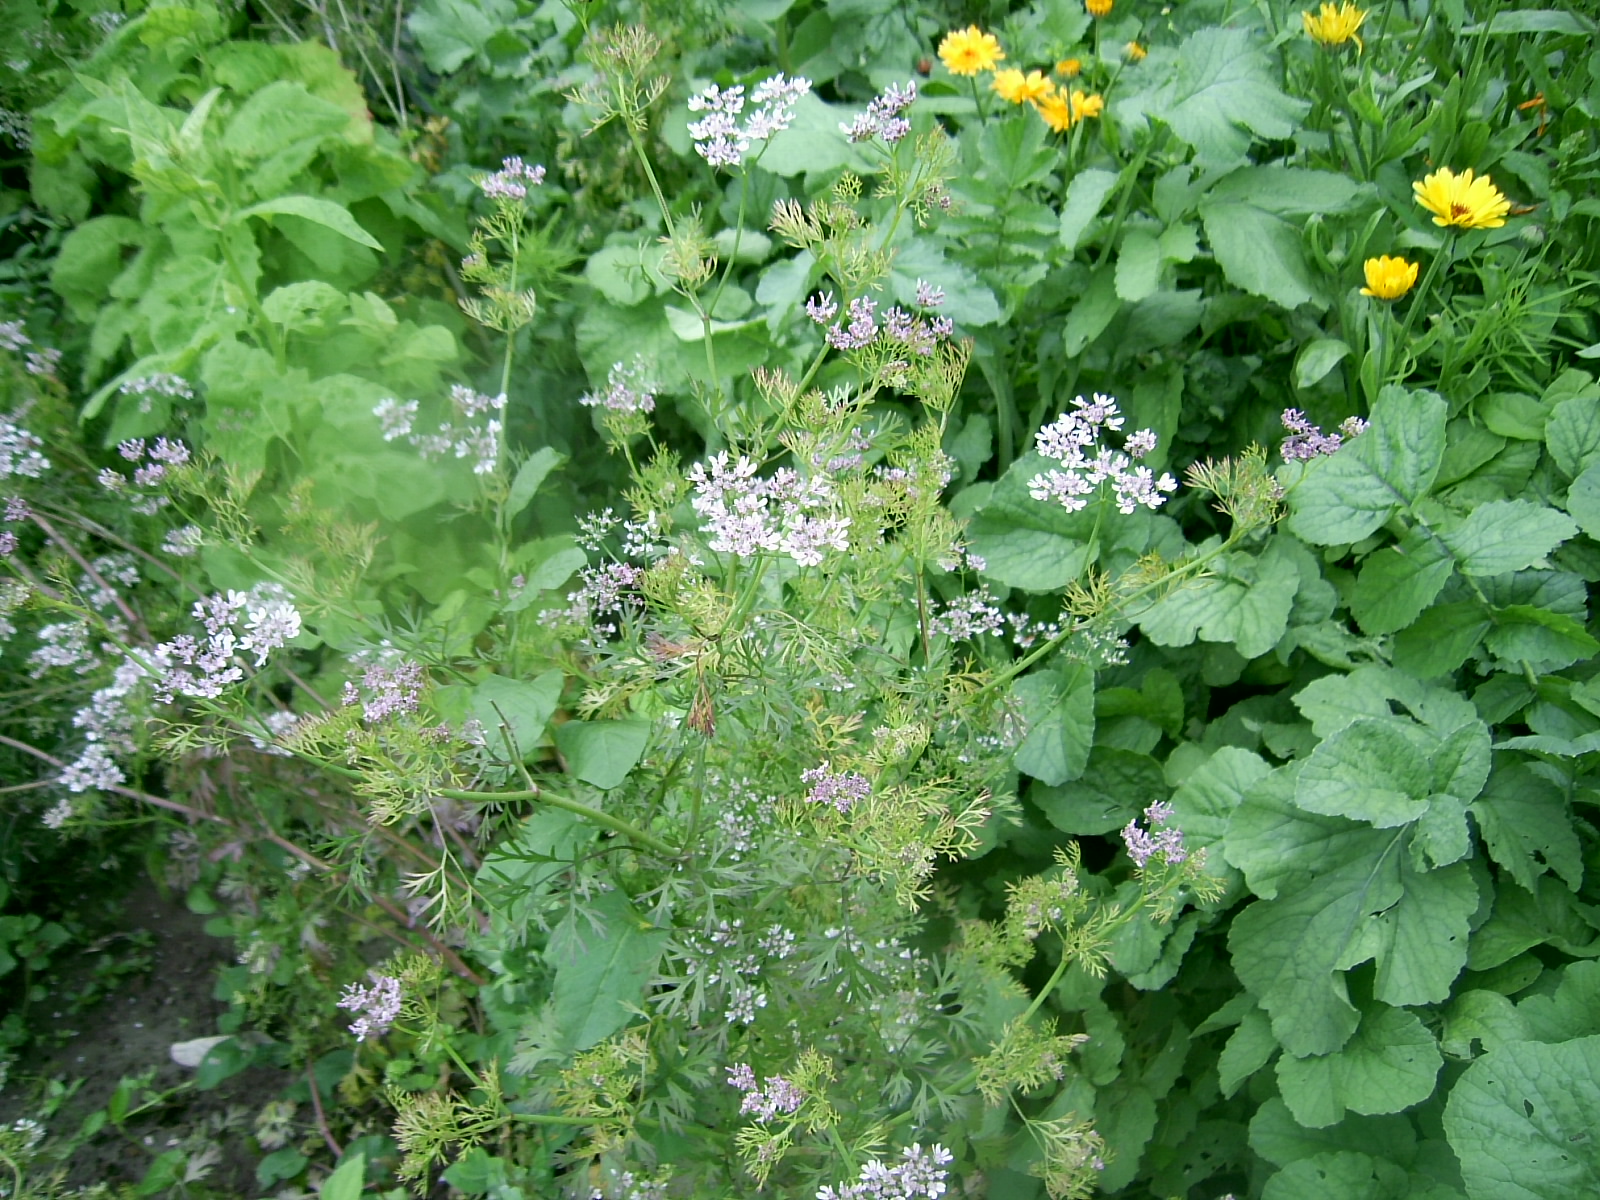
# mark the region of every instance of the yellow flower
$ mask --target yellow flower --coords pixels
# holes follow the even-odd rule
[[[1105,101],[1100,94],[1086,94],[1079,90],[1074,90],[1071,95],[1070,102],[1074,121],[1090,118],[1097,118],[1101,116],[1105,107]]]
[[[1361,289],[1361,294],[1388,301],[1399,299],[1415,286],[1418,276],[1419,264],[1410,263],[1400,257],[1381,256],[1364,261],[1364,271],[1367,286]]]
[[[1434,224],[1444,227],[1454,226],[1465,229],[1498,228],[1505,224],[1504,218],[1511,204],[1493,184],[1488,175],[1476,178],[1470,168],[1458,176],[1448,168],[1441,169],[1412,184],[1417,202],[1434,214]]]
[[[1364,46],[1357,32],[1368,14],[1347,0],[1340,4],[1322,3],[1317,17],[1308,12],[1301,13],[1306,33],[1325,48],[1337,48],[1352,40],[1364,51]]]
[[[1127,56],[1131,61],[1136,62],[1143,60],[1147,55],[1147,49],[1136,41],[1130,41],[1125,48],[1125,52]]]
[[[1049,94],[1035,102],[1035,108],[1050,129],[1055,132],[1060,133],[1068,131],[1073,123],[1072,109],[1068,99],[1064,92],[1052,90]]]
[[[1055,72],[1067,78],[1072,78],[1078,76],[1082,69],[1081,59],[1069,58],[1057,62],[1055,66]]]
[[[1108,16],[1112,11],[1114,4],[1114,0],[1085,0],[1085,9],[1091,16],[1096,18]]]
[[[1052,86],[1039,69],[1025,73],[1017,69],[1005,69],[996,72],[991,87],[1007,102],[1018,105],[1037,101],[1050,93]]]
[[[973,76],[982,71],[993,69],[1005,56],[996,37],[981,31],[975,24],[966,29],[947,33],[938,46],[938,55],[952,74],[959,76]]]

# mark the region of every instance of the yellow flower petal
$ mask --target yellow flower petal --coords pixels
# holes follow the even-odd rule
[[[972,76],[986,70],[991,70],[1006,57],[996,37],[980,30],[975,24],[966,29],[948,32],[940,43],[937,51],[941,60],[951,73],[958,76]]]
[[[1381,256],[1364,261],[1364,272],[1367,286],[1361,289],[1361,294],[1388,301],[1395,300],[1405,295],[1416,283],[1420,266],[1398,257]]]
[[[1471,168],[1458,175],[1448,168],[1441,168],[1412,185],[1417,202],[1433,214],[1433,221],[1437,226],[1469,229],[1498,228],[1506,224],[1504,219],[1510,208],[1510,203],[1494,185],[1489,176],[1475,177]]]
[[[1345,0],[1342,4],[1323,3],[1316,17],[1309,12],[1302,12],[1304,31],[1326,49],[1336,49],[1353,40],[1359,48],[1363,45],[1357,33],[1368,13]]]

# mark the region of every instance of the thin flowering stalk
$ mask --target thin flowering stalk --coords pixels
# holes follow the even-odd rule
[[[63,538],[45,518],[34,512],[29,514],[29,519],[44,532],[49,539],[75,562],[95,584],[112,596],[114,604],[132,629],[138,632],[144,640],[150,641],[150,636],[141,616],[127,604],[118,591],[110,586],[98,572],[67,539]]]

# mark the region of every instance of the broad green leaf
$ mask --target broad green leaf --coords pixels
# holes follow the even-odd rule
[[[1467,964],[1474,970],[1489,970],[1530,949],[1545,943],[1568,956],[1591,958],[1600,957],[1600,940],[1593,919],[1566,885],[1547,875],[1539,875],[1531,892],[1509,879],[1502,878],[1496,887],[1493,910],[1488,920],[1472,931]]]
[[[1176,73],[1143,102],[1148,114],[1166,122],[1181,140],[1194,147],[1197,159],[1206,166],[1229,165],[1243,159],[1254,136],[1272,139],[1292,137],[1309,106],[1284,94],[1277,85],[1279,70],[1273,56],[1247,29],[1210,27],[1190,35],[1175,51]]]
[[[1094,675],[1084,667],[1073,665],[1058,673],[1040,672],[1020,678],[1013,686],[1031,728],[1014,755],[1017,769],[1049,785],[1058,785],[1081,775],[1088,761],[1094,730]]]
[[[1156,291],[1160,280],[1161,256],[1156,236],[1147,229],[1138,228],[1130,230],[1124,235],[1115,270],[1115,289],[1119,298],[1126,302],[1138,303]]]
[[[1418,727],[1395,718],[1361,718],[1320,743],[1305,762],[1295,794],[1296,803],[1311,812],[1365,821],[1383,829],[1416,820],[1426,810],[1433,777],[1428,754],[1438,743]]]
[[[652,725],[648,720],[627,719],[603,721],[568,721],[556,727],[555,735],[556,744],[566,760],[569,773],[594,786],[608,790],[620,785],[638,762],[648,743]]]
[[[1510,999],[1499,992],[1479,988],[1463,992],[1454,998],[1445,1012],[1440,1037],[1440,1044],[1443,1052],[1455,1058],[1470,1060],[1482,1052],[1491,1051],[1508,1042],[1529,1041],[1528,1024]]]
[[[475,685],[470,706],[471,714],[483,723],[488,750],[497,757],[526,759],[537,751],[539,740],[560,699],[564,678],[560,670],[550,670],[531,680],[518,680],[499,675],[488,675]]]
[[[1280,1094],[1299,1123],[1318,1129],[1342,1120],[1347,1109],[1367,1116],[1396,1112],[1427,1099],[1443,1061],[1434,1037],[1413,1013],[1382,1005],[1377,1010],[1364,1013],[1356,1034],[1339,1050],[1326,1055],[1302,1057],[1283,1055],[1276,1064]]]
[[[993,325],[1001,319],[1001,308],[993,292],[971,268],[949,257],[941,247],[931,239],[919,238],[902,244],[892,261],[888,286],[895,299],[909,307],[914,303],[918,280],[925,280],[945,289],[946,297],[939,311],[965,329]]]
[[[612,303],[625,307],[640,303],[654,292],[652,270],[659,257],[656,248],[638,244],[610,244],[590,255],[584,267],[584,277]]]
[[[1600,460],[1600,395],[1595,388],[1570,397],[1555,404],[1546,427],[1547,446],[1556,463],[1568,478],[1576,477]]]
[[[1353,543],[1371,534],[1398,509],[1416,504],[1431,488],[1444,454],[1446,405],[1443,399],[1429,392],[1412,393],[1393,385],[1385,387],[1372,407],[1370,427],[1335,454],[1311,461],[1290,494],[1289,529],[1304,541],[1319,545]]]
[[[1061,212],[1060,241],[1069,255],[1077,248],[1090,224],[1098,215],[1118,181],[1117,173],[1092,167],[1079,172],[1070,182]]]
[[[1547,871],[1557,873],[1576,892],[1584,877],[1582,851],[1564,792],[1513,756],[1500,755],[1483,793],[1472,803],[1471,810],[1491,856],[1525,889],[1534,890],[1537,876]]]
[[[359,1200],[364,1186],[366,1161],[364,1155],[358,1152],[346,1158],[324,1181],[319,1190],[319,1200]]]
[[[1148,1086],[1119,1080],[1098,1093],[1094,1115],[1096,1128],[1115,1155],[1096,1181],[1108,1190],[1120,1188],[1136,1177],[1143,1151],[1155,1130],[1158,1117],[1156,1100]]]
[[[1034,500],[1028,491],[1028,480],[1052,466],[1052,462],[1033,452],[1015,461],[969,525],[969,537],[973,550],[986,560],[982,575],[1004,585],[1031,591],[1054,592],[1081,577],[1090,555],[1089,539],[1094,530],[1093,517],[1087,510],[1071,514],[1057,503]]]
[[[667,931],[649,927],[622,893],[613,891],[597,895],[588,907],[602,925],[598,931],[586,919],[559,928],[544,956],[555,969],[552,999],[555,1021],[565,1048],[571,1053],[587,1049],[626,1026],[634,1017],[632,1009],[642,1006],[645,990],[668,939]]]
[[[1560,544],[1578,533],[1578,527],[1563,513],[1528,500],[1504,500],[1481,504],[1456,528],[1441,531],[1441,537],[1456,555],[1462,572],[1470,575],[1493,576],[1520,570],[1539,563]]]
[[[1463,725],[1476,722],[1479,714],[1470,700],[1455,692],[1427,684],[1400,671],[1378,666],[1364,666],[1345,675],[1331,674],[1307,685],[1293,697],[1295,705],[1312,722],[1314,731],[1324,739],[1361,717],[1385,718],[1395,714],[1391,702],[1398,702],[1416,719],[1444,736]]]
[[[1402,1116],[1366,1117],[1352,1114],[1339,1124],[1319,1129],[1306,1128],[1296,1121],[1281,1098],[1275,1096],[1260,1105],[1250,1123],[1249,1141],[1252,1149],[1265,1160],[1279,1167],[1337,1150],[1361,1150],[1398,1162],[1410,1163],[1416,1156],[1416,1136],[1411,1121]]]
[[[275,288],[262,303],[262,310],[269,319],[290,329],[314,328],[326,313],[337,313],[347,303],[344,293],[320,280],[304,280]]]
[[[1080,355],[1110,324],[1122,307],[1115,290],[1114,268],[1108,264],[1099,268],[1069,313],[1062,330],[1063,348],[1070,357]]]
[[[1318,299],[1318,284],[1304,258],[1304,238],[1300,230],[1280,217],[1245,203],[1220,203],[1208,201],[1200,205],[1200,216],[1212,251],[1230,284],[1290,309]]]
[[[1300,577],[1290,550],[1281,540],[1273,539],[1258,558],[1238,551],[1218,561],[1211,574],[1175,587],[1142,610],[1129,612],[1153,643],[1163,646],[1187,646],[1198,637],[1204,641],[1232,643],[1248,659],[1268,653],[1284,635]]]
[[[455,72],[470,59],[482,53],[497,32],[517,19],[517,11],[513,0],[423,0],[407,19],[407,23],[421,50],[424,60],[431,71],[447,75]]]
[[[1247,790],[1271,772],[1267,764],[1258,754],[1238,747],[1224,746],[1186,777],[1173,792],[1170,801],[1175,813],[1174,824],[1184,831],[1186,844],[1194,848],[1209,847],[1223,843],[1230,819]]]
[[[1600,1195],[1600,1137],[1595,1136],[1595,1115],[1600,1112],[1600,1034],[1551,1045],[1529,1042],[1503,1047],[1482,1056],[1468,1068],[1452,1089],[1443,1117],[1446,1135],[1460,1162],[1463,1181],[1472,1200],[1563,1200]]]
[[[1268,1180],[1261,1194],[1263,1200],[1402,1200],[1413,1195],[1405,1171],[1394,1163],[1355,1151],[1339,1151],[1320,1154],[1292,1162]]]
[[[1600,461],[1594,461],[1580,472],[1570,485],[1564,507],[1583,532],[1596,540],[1600,540]]]
[[[1033,787],[1028,794],[1053,825],[1064,832],[1077,835],[1103,835],[1123,827],[1147,805],[1166,796],[1167,789],[1160,765],[1147,755],[1101,745],[1093,747],[1081,778],[1055,787]]]
[[[1243,1082],[1264,1066],[1279,1047],[1266,1013],[1257,1007],[1247,1013],[1222,1050],[1217,1062],[1218,1082],[1224,1097],[1231,1097]]]
[[[1394,662],[1397,667],[1422,679],[1438,678],[1457,670],[1473,653],[1490,627],[1490,618],[1476,602],[1465,601],[1434,606],[1423,613],[1420,618],[1394,637]]]
[[[352,124],[351,114],[335,104],[314,95],[299,81],[281,80],[270,84],[251,95],[232,116],[221,140],[222,148],[241,159],[253,161],[284,152],[297,144],[309,143],[301,153],[307,162],[316,143],[331,135],[339,133]]]
[[[1600,1034],[1600,962],[1571,962],[1560,968],[1560,980],[1553,993],[1529,995],[1517,1004],[1517,1010],[1529,1037],[1542,1042],[1557,1042]]]
[[[556,450],[546,447],[532,453],[520,466],[511,486],[505,507],[505,515],[508,519],[521,513],[530,502],[552,470],[561,463],[562,457]]]
[[[1524,662],[1537,672],[1552,672],[1594,655],[1600,648],[1600,643],[1585,630],[1581,623],[1568,616],[1531,605],[1511,605],[1497,611],[1485,639],[1486,647],[1513,669],[1520,669]]]
[[[1396,1007],[1443,1001],[1466,960],[1468,923],[1478,904],[1476,885],[1466,863],[1421,873],[1411,861],[1406,828],[1382,830],[1308,812],[1294,802],[1297,767],[1280,769],[1251,788],[1233,817],[1223,846],[1227,859],[1243,869],[1253,891],[1264,897],[1235,917],[1228,941],[1236,973],[1269,1013],[1280,1042],[1294,1055],[1327,1054],[1343,1045],[1357,1027],[1357,1011],[1348,998],[1343,972],[1369,959],[1376,959],[1375,997]]]
[[[1352,353],[1351,347],[1342,340],[1331,338],[1318,338],[1306,344],[1297,355],[1294,371],[1294,380],[1296,388],[1307,389],[1321,381],[1341,361]]]
[[[50,284],[68,304],[77,320],[92,320],[98,307],[104,302],[114,280],[124,272],[124,247],[144,245],[152,236],[145,226],[128,216],[97,216],[77,226],[64,239],[51,267]]]
[[[1373,635],[1395,632],[1408,626],[1431,604],[1453,572],[1454,562],[1447,548],[1436,538],[1419,529],[1413,529],[1396,545],[1383,548],[1364,561],[1350,600],[1351,612],[1364,631]]]
[[[1210,201],[1246,203],[1265,211],[1286,216],[1305,216],[1350,211],[1373,191],[1347,175],[1274,164],[1244,167],[1230,173],[1213,186],[1207,197]]]
[[[1462,27],[1463,34],[1501,36],[1549,33],[1593,37],[1600,29],[1591,21],[1587,21],[1575,12],[1555,9],[1511,9],[1504,11],[1494,12],[1486,22]]]
[[[249,217],[266,217],[278,215],[294,216],[330,230],[373,250],[382,251],[384,247],[362,228],[344,206],[330,201],[302,195],[290,195],[267,200],[233,213],[233,222],[238,223]]]
[[[840,125],[849,123],[858,110],[852,107],[827,104],[813,92],[801,97],[794,107],[789,125],[771,138],[759,160],[760,168],[786,178],[817,172],[835,172],[843,168],[861,173],[874,170],[877,164],[862,147],[852,144],[840,134]]]

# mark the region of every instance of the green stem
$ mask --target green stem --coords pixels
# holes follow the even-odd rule
[[[1395,345],[1396,353],[1404,354],[1411,330],[1419,313],[1425,305],[1432,287],[1444,264],[1453,257],[1454,245],[1453,235],[1447,233],[1443,247],[1432,258],[1408,310]],[[1385,362],[1384,378],[1388,380],[1390,363]],[[1402,380],[1397,377],[1392,381],[1398,383]]]

